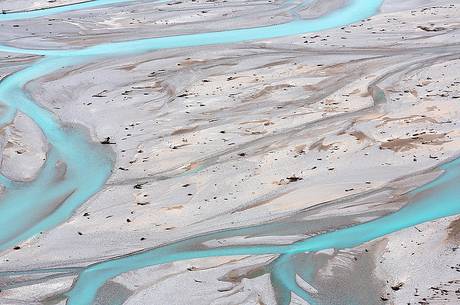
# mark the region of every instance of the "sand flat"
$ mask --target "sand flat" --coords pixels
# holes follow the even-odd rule
[[[52,111],[59,120],[71,126],[84,126],[93,141],[110,148],[116,157],[111,176],[103,188],[60,225],[0,254],[0,304],[50,304],[63,303],[81,269],[89,265],[215,231],[256,226],[254,233],[239,232],[198,243],[197,247],[280,245],[379,218],[404,206],[411,199],[409,192],[440,176],[439,166],[459,156],[460,87],[458,33],[460,7],[452,1],[410,1],[404,5],[385,0],[379,13],[361,22],[315,33],[229,44],[168,49],[141,54],[93,58],[35,79],[25,85],[25,91],[41,106]],[[321,304],[417,304],[456,304],[459,294],[456,216],[402,230],[351,249],[299,254],[291,260],[296,267],[311,266],[304,274],[294,274],[298,285]],[[305,5],[299,1],[180,1],[149,5],[143,1],[77,11],[49,17],[1,23],[1,44],[22,48],[78,48],[109,42],[278,24],[298,17],[314,18],[345,5],[343,1],[333,1],[324,6],[319,0]],[[202,258],[137,269],[110,279],[98,292],[95,304],[147,304],[284,304],[283,290],[274,284],[281,280],[271,270],[279,261],[275,254]],[[11,159],[11,149],[3,149],[2,174],[17,181],[32,179],[45,157],[47,147],[39,131],[24,128],[18,118],[2,128],[19,134],[15,141],[35,151],[28,159]],[[2,53],[0,73],[7,75],[32,59]],[[298,295],[292,297],[291,304],[308,303]],[[36,1],[23,6],[31,10],[42,6]],[[33,270],[44,272],[32,277]]]

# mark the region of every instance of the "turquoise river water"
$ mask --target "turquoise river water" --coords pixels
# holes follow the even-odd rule
[[[234,43],[251,40],[272,38],[324,30],[356,22],[374,15],[382,4],[383,0],[351,0],[343,7],[313,20],[303,20],[299,18],[287,23],[262,27],[156,38],[102,44],[79,49],[67,50],[24,49],[8,46],[0,46],[0,52],[41,55],[31,66],[3,78],[0,83],[0,101],[3,106],[0,124],[5,125],[12,121],[17,111],[23,112],[41,128],[49,144],[49,149],[46,162],[34,181],[28,182],[15,182],[1,175],[0,180],[6,190],[0,199],[0,250],[4,250],[45,230],[49,230],[69,218],[76,209],[101,189],[111,173],[114,156],[98,144],[92,142],[89,135],[72,126],[65,125],[51,112],[37,105],[24,90],[25,84],[32,80],[68,67],[96,60],[101,57],[118,56],[150,52],[160,49]],[[428,221],[460,213],[460,190],[458,183],[460,176],[460,159],[441,165],[444,174],[432,182],[410,193],[410,203],[393,213],[365,223],[319,235],[288,245],[233,246],[213,248],[197,247],[204,241],[213,239],[220,234],[231,236],[249,228],[206,234],[168,245],[101,262],[84,268],[72,288],[66,295],[68,305],[89,305],[93,303],[99,288],[112,278],[131,270],[182,260],[220,256],[275,254],[279,255],[272,267],[272,277],[288,290],[315,305],[315,300],[297,285],[289,269],[289,259],[299,253],[318,251],[331,248],[340,249],[351,248],[393,232]],[[77,10],[89,9],[96,6],[114,4],[128,1],[102,0],[27,12],[0,14],[0,22],[28,18],[35,18]],[[290,295],[277,300],[284,305],[290,304]]]

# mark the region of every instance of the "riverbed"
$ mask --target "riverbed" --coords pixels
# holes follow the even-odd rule
[[[243,304],[382,304],[398,298],[387,292],[409,285],[410,280],[385,284],[375,265],[386,235],[460,213],[458,194],[458,147],[457,76],[456,28],[443,20],[458,18],[458,8],[451,4],[429,9],[414,1],[415,13],[408,17],[405,7],[387,13],[379,11],[383,1],[336,1],[328,8],[314,1],[286,1],[261,11],[259,2],[248,8],[260,12],[262,24],[233,28],[224,22],[219,31],[207,30],[204,22],[179,19],[197,8],[172,9],[178,14],[160,26],[171,25],[174,34],[149,38],[143,30],[137,36],[115,33],[136,28],[125,23],[124,9],[137,15],[146,5],[161,12],[172,3],[159,1],[94,1],[2,14],[0,21],[20,30],[46,17],[50,23],[67,14],[77,14],[72,21],[64,18],[68,38],[77,27],[80,34],[92,26],[108,25],[108,34],[76,44],[74,40],[49,38],[10,39],[0,46],[0,51],[18,65],[0,81],[3,128],[7,130],[4,147],[19,146],[1,162],[21,162],[20,156],[27,155],[31,167],[2,169],[3,192],[0,206],[1,246],[4,253],[5,304],[28,301],[21,288],[37,293],[40,304],[143,304],[159,291],[171,292],[180,289],[166,280],[180,276],[195,303],[237,302]],[[41,131],[40,143],[31,152],[17,131],[18,114],[26,117]],[[213,9],[226,18],[227,11],[200,3],[197,14],[213,14]],[[441,247],[455,262],[456,236]],[[107,20],[91,21],[93,10],[109,9]],[[212,293],[205,297],[196,286],[207,282]],[[171,304],[186,304],[189,298],[179,295]],[[236,10],[234,18],[248,21],[244,11]],[[419,25],[428,12],[433,21],[430,25]],[[79,25],[80,14],[91,16],[86,25]],[[357,285],[350,284],[343,270],[348,270]],[[194,267],[187,262],[210,264],[214,267]],[[351,263],[336,263],[344,255]],[[137,279],[128,279],[132,272],[140,272]],[[385,26],[391,20],[402,28]],[[454,301],[456,283],[450,281]],[[263,19],[272,13],[276,22]],[[229,288],[212,288],[225,282]],[[405,301],[421,295],[407,294]],[[160,292],[157,302],[166,303]],[[39,261],[25,264],[32,256]],[[330,291],[331,285],[339,285],[337,291]],[[194,27],[180,28],[190,22]],[[454,273],[458,266],[448,266]]]

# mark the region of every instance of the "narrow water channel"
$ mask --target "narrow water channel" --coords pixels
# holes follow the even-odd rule
[[[46,163],[34,181],[17,183],[1,177],[6,189],[0,203],[0,249],[4,250],[45,230],[49,230],[69,218],[75,210],[101,189],[112,171],[113,155],[98,144],[92,142],[90,136],[79,129],[61,122],[53,113],[37,105],[23,89],[27,82],[68,67],[110,56],[127,56],[162,49],[233,43],[261,39],[265,39],[318,31],[345,25],[370,17],[377,12],[382,0],[351,0],[342,8],[313,20],[296,19],[289,23],[253,28],[174,36],[103,44],[75,50],[55,50],[23,49],[7,46],[0,46],[0,52],[41,55],[42,57],[27,68],[6,77],[0,83],[0,101],[8,110],[3,112],[2,123],[6,124],[13,119],[16,110],[26,114],[41,128],[49,144],[49,148]],[[288,245],[235,246],[212,248],[200,247],[201,244],[220,235],[237,236],[241,234],[241,229],[207,234],[161,247],[128,255],[89,266],[82,271],[71,290],[67,293],[69,305],[91,305],[98,289],[113,277],[131,270],[182,260],[220,256],[275,254],[280,255],[272,266],[271,273],[284,285],[301,297],[314,304],[314,300],[309,297],[282,268],[288,268],[290,259],[297,253],[313,252],[331,248],[340,249],[351,248],[393,232],[428,221],[460,213],[460,189],[458,183],[460,176],[460,160],[456,159],[440,167],[445,172],[434,181],[410,193],[410,203],[398,211],[378,219],[354,226],[322,234]],[[0,15],[0,21],[41,17],[73,10],[87,9],[100,5],[114,4],[125,1],[93,1],[49,9]],[[252,229],[245,227],[245,233],[250,234]],[[290,299],[286,297],[285,304],[289,304]]]

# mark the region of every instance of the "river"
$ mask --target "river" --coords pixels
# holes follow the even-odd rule
[[[74,211],[102,188],[111,173],[114,158],[111,152],[92,140],[89,135],[79,129],[61,122],[52,112],[37,105],[23,89],[27,82],[68,67],[110,56],[128,56],[163,49],[234,43],[253,40],[266,39],[319,31],[352,23],[369,17],[376,13],[382,4],[382,0],[351,0],[344,7],[319,18],[311,20],[296,19],[289,23],[253,28],[232,30],[109,43],[71,50],[58,50],[24,49],[0,45],[0,52],[38,55],[42,57],[28,67],[4,78],[0,83],[0,102],[7,107],[2,116],[2,125],[9,124],[18,110],[31,118],[42,130],[50,146],[45,164],[34,181],[28,182],[14,182],[5,177],[0,178],[7,189],[0,202],[0,248],[4,250],[41,232],[52,228],[69,219]],[[68,305],[91,305],[99,287],[112,278],[131,270],[182,260],[220,256],[275,254],[281,255],[272,264],[272,275],[292,291],[312,304],[316,303],[308,294],[296,285],[283,269],[296,254],[333,248],[338,249],[351,248],[393,232],[421,223],[460,213],[460,191],[458,187],[460,160],[456,159],[441,166],[444,173],[434,181],[410,193],[410,202],[398,211],[380,218],[354,226],[322,234],[288,245],[235,246],[199,249],[198,245],[221,236],[234,236],[257,229],[249,228],[210,233],[164,246],[101,262],[84,268],[71,290],[67,293]],[[92,1],[83,3],[33,11],[0,15],[0,21],[42,17],[74,10],[88,9],[96,6],[113,4],[126,1]],[[289,304],[291,297],[285,297],[283,305]]]

